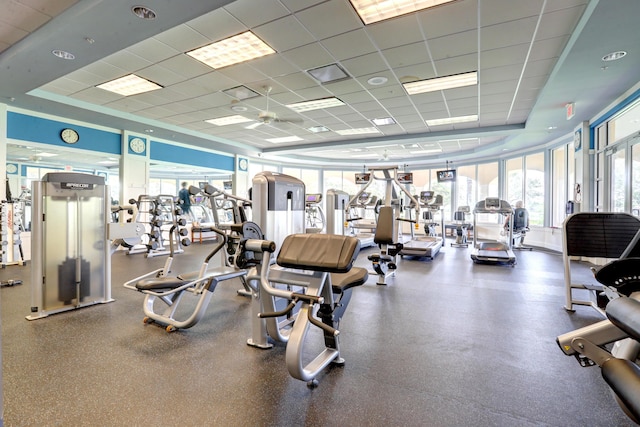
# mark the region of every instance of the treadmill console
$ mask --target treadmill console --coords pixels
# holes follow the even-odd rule
[[[498,198],[489,197],[485,199],[485,209],[489,211],[494,211],[499,210],[501,206],[500,199]]]
[[[307,205],[312,204],[317,204],[321,202],[322,200],[322,194],[318,193],[314,193],[316,194],[306,194],[305,197],[305,202]]]
[[[369,193],[365,192],[363,192],[358,196],[357,203],[360,205],[365,205],[369,202],[371,197]]]
[[[434,196],[434,192],[432,191],[422,191],[420,194],[420,202],[426,203],[431,201],[432,200]]]

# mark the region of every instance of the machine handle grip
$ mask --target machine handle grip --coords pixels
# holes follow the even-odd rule
[[[416,223],[417,221],[412,219],[398,218],[396,218],[396,221],[399,221],[412,223]]]
[[[349,222],[360,220],[364,218],[361,217],[357,217],[353,218],[349,218],[344,221]]]
[[[320,328],[334,336],[334,337],[339,335],[339,330],[336,329],[322,322],[315,318],[312,314],[312,310],[308,310],[308,320],[314,325]]]
[[[258,313],[258,317],[260,318],[279,317],[285,315],[291,311],[295,306],[297,304],[297,300],[293,300],[282,310],[274,312],[260,313]]]

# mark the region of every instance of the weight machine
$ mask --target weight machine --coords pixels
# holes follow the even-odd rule
[[[411,193],[404,186],[412,183],[412,173],[399,172],[397,167],[377,167],[369,168],[367,173],[360,174],[360,181],[367,183],[350,201],[349,206],[362,195],[375,180],[385,181],[385,202],[379,209],[374,238],[374,243],[380,247],[380,253],[370,255],[368,259],[372,262],[373,269],[378,277],[378,285],[386,285],[386,278],[394,275],[397,268],[396,258],[403,248],[403,244],[399,240],[399,232],[398,221],[410,222],[414,228],[418,225],[417,220],[420,213],[419,203]],[[401,202],[394,205],[393,200],[398,200],[396,187],[408,197],[415,211],[415,219],[404,219],[397,216],[396,208],[401,206]]]

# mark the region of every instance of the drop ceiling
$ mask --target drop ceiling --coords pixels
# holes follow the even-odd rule
[[[383,162],[431,164],[494,157],[507,151],[522,150],[568,136],[581,121],[588,120],[640,80],[640,35],[634,22],[640,14],[640,2],[633,0],[463,0],[365,26],[347,0],[259,0],[170,2],[155,0],[142,3],[156,11],[157,19],[144,22],[131,13],[132,1],[75,1],[14,0],[0,7],[0,101],[15,107],[139,133],[153,130],[152,137],[230,153],[327,165],[359,165]],[[277,52],[268,56],[215,70],[191,58],[185,52],[249,29]],[[409,96],[400,83],[478,70],[478,85]],[[95,86],[131,72],[164,86],[161,90],[125,97],[101,90]],[[299,113],[285,105],[325,97],[337,97],[346,105]],[[307,71],[336,63],[348,76],[333,83],[320,83]],[[478,114],[478,121],[453,125],[427,126],[427,120]],[[223,127],[204,121],[237,114],[252,121]],[[260,95],[243,101],[222,92],[242,85]],[[283,121],[245,129],[250,124],[258,124],[260,113],[268,110]],[[629,52],[624,59],[604,64],[601,57],[618,49]],[[376,133],[343,137],[338,131],[372,127]],[[54,48],[75,54],[71,62],[51,55]],[[576,117],[566,120],[564,105],[575,102]],[[372,119],[392,118],[395,124],[375,126]],[[296,136],[297,142],[274,143],[267,140]],[[309,129],[320,127],[328,131],[315,133]]]

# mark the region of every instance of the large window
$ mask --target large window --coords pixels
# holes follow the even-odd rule
[[[478,173],[478,194],[477,201],[481,201],[489,197],[499,197],[499,170],[497,162],[487,163],[477,165]],[[483,222],[490,221],[493,216],[495,220],[495,215],[487,214],[482,214],[477,217],[478,222]],[[473,211],[474,206],[471,206],[471,210]]]
[[[517,157],[519,158],[510,159],[505,162],[506,187],[505,198],[509,203],[514,204],[519,200],[524,200],[523,193],[523,165],[522,167],[523,157]]]
[[[529,221],[530,225],[536,225],[540,226],[544,225],[545,197],[544,151],[536,154],[525,156],[525,175],[524,198],[523,197],[524,205],[528,210],[529,214]]]
[[[476,169],[476,165],[466,166],[457,168],[456,195],[457,202],[453,208],[455,212],[460,206],[469,206],[472,211],[477,200],[477,190]]]

